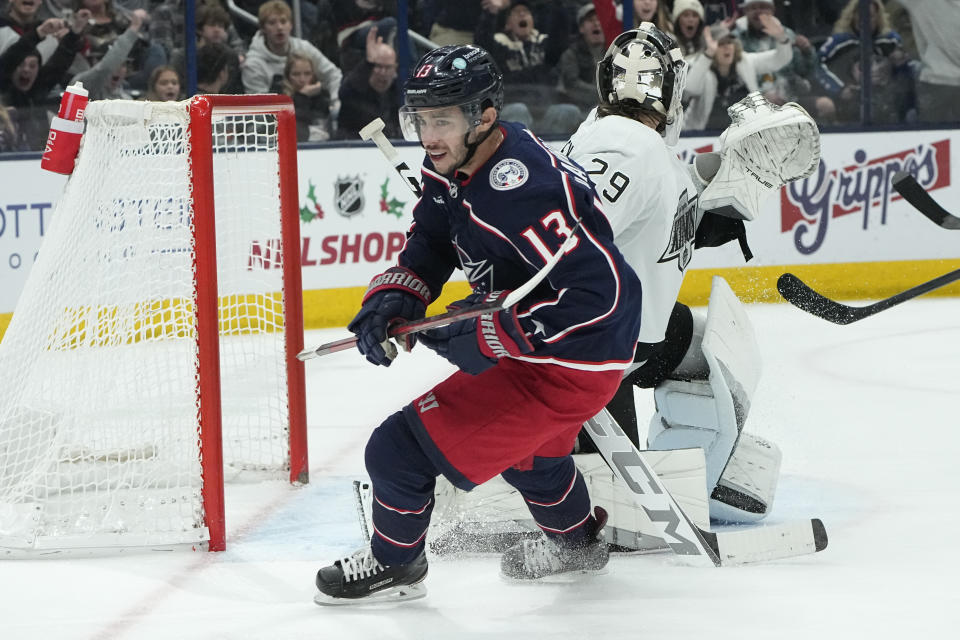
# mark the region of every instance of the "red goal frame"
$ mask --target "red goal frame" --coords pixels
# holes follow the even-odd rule
[[[218,301],[215,219],[215,196],[213,166],[213,117],[217,115],[274,114],[277,120],[277,142],[283,267],[285,351],[288,392],[290,471],[290,483],[307,483],[309,478],[307,450],[304,364],[295,357],[303,348],[303,315],[298,198],[296,124],[292,98],[280,95],[200,95],[191,99],[189,136],[192,178],[190,188],[194,211],[197,342],[199,355],[198,390],[203,399],[217,398],[214,402],[202,402],[199,412],[204,511],[209,534],[208,551],[225,550],[225,524],[220,377]]]

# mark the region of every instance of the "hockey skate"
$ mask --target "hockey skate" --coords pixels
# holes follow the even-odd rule
[[[507,550],[503,555],[501,561],[501,573],[508,578],[520,580],[533,580],[564,573],[580,571],[584,572],[599,571],[605,567],[609,559],[609,548],[600,534],[607,520],[607,513],[602,507],[596,507],[594,521],[588,534],[583,542],[575,546],[563,546],[544,536],[535,540],[525,540]]]
[[[426,595],[426,589],[421,583],[427,574],[428,564],[424,551],[410,564],[384,566],[372,555],[372,549],[368,546],[321,569],[317,575],[316,582],[319,592],[313,599],[318,605],[336,605],[378,602],[396,602],[421,598]]]

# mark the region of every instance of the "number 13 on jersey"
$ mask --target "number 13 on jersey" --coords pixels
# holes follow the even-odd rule
[[[571,252],[579,243],[579,238],[573,236],[575,230],[567,224],[562,211],[556,210],[549,213],[539,221],[545,230],[552,231],[562,240],[561,248],[565,254]],[[534,227],[528,227],[521,234],[535,249],[545,262],[551,260],[553,253],[540,237]]]

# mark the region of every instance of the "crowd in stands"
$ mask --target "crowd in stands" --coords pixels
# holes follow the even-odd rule
[[[646,20],[674,34],[690,67],[685,94],[686,130],[719,130],[728,124],[726,108],[757,89],[774,103],[798,102],[824,126],[861,124],[861,81],[869,74],[872,91],[867,122],[884,125],[960,121],[960,3],[956,0],[870,0],[871,68],[862,70],[860,0],[622,0],[631,3],[634,25]],[[197,93],[285,93],[294,97],[299,142],[357,138],[357,131],[376,116],[384,119],[389,137],[400,137],[397,17],[397,0],[300,0],[300,37],[294,36],[294,16],[287,0],[235,0],[233,14],[223,0],[195,0]],[[0,151],[41,150],[64,87],[80,80],[93,99],[181,100],[187,95],[184,0],[0,0]],[[506,98],[502,118],[523,122],[545,138],[569,136],[597,102],[594,87],[595,66],[614,37],[623,30],[621,0],[408,0],[406,22],[417,35],[405,53],[412,67],[428,40],[436,45],[475,43],[491,51],[504,75]]]

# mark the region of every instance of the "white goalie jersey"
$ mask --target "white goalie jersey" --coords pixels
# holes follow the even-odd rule
[[[642,323],[638,341],[651,344],[662,341],[687,268],[692,258],[698,218],[697,191],[687,165],[679,159],[654,129],[629,118],[613,115],[598,118],[594,109],[562,149],[590,174],[619,248],[642,282]]]

